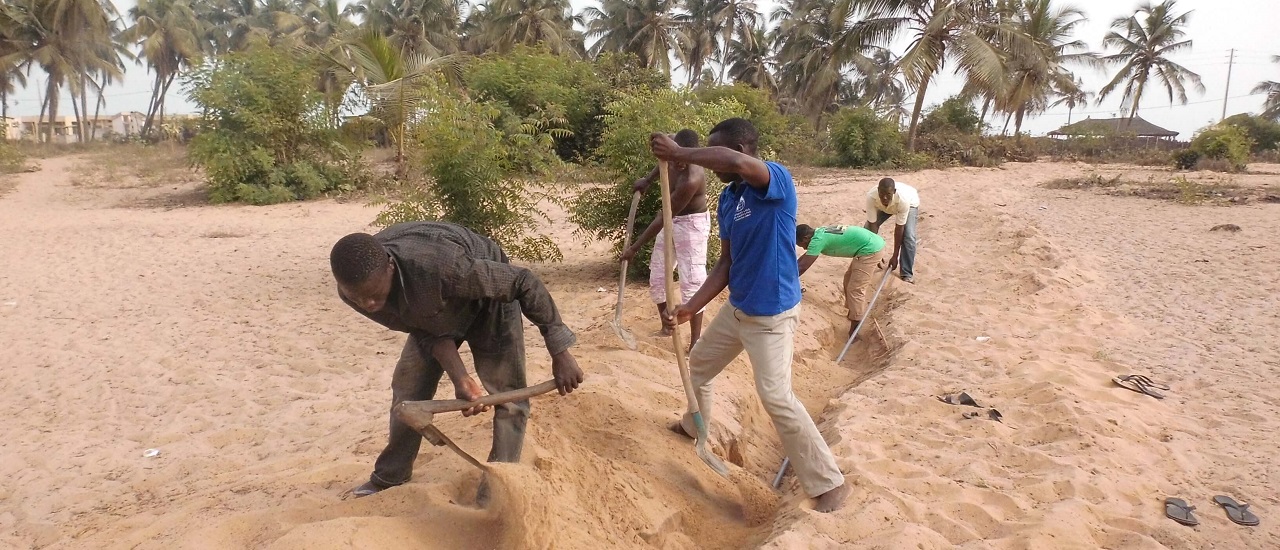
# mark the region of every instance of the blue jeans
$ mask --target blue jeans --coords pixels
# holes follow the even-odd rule
[[[901,277],[913,277],[913,270],[916,251],[916,227],[918,216],[918,207],[911,207],[909,211],[905,225],[901,253],[899,259]],[[892,217],[889,214],[882,212],[877,212],[877,228]]]

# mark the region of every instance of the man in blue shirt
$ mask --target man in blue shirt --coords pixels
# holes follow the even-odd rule
[[[723,306],[690,353],[689,369],[701,412],[710,423],[712,399],[711,380],[745,349],[751,363],[758,395],[772,420],[804,491],[816,500],[815,509],[826,513],[840,508],[851,491],[812,418],[795,395],[791,386],[793,339],[799,316],[800,291],[799,270],[795,257],[797,196],[790,172],[780,164],[763,161],[757,157],[758,132],[747,119],[730,118],[716,125],[710,132],[707,148],[682,148],[664,133],[651,135],[651,150],[657,158],[670,162],[703,166],[729,185],[719,196],[718,219],[722,254],[698,292],[676,310],[677,323],[686,323],[727,287],[730,292],[728,305]],[[692,419],[687,414],[674,429],[686,435],[694,433]]]

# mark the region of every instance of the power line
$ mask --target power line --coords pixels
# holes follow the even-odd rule
[[[1122,108],[1093,111],[1074,111],[1070,113],[1049,113],[1047,112],[1038,114],[1037,117],[1050,116],[1067,116],[1099,114],[1113,114],[1126,109]],[[1168,106],[1169,109],[1217,102],[1221,100],[1211,99]],[[1241,99],[1259,95],[1266,95],[1260,92],[1230,97],[1226,99]],[[1156,107],[1160,109],[1166,107]]]

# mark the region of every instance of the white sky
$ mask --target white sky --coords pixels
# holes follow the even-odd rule
[[[1161,90],[1149,89],[1143,101],[1140,115],[1158,125],[1180,132],[1180,139],[1189,139],[1195,130],[1218,120],[1222,111],[1228,65],[1228,49],[1236,48],[1236,62],[1232,73],[1227,114],[1259,111],[1264,96],[1247,94],[1257,83],[1264,80],[1280,80],[1280,64],[1270,63],[1270,56],[1280,54],[1280,2],[1273,0],[1179,0],[1178,11],[1193,10],[1187,31],[1194,44],[1192,51],[1175,56],[1175,60],[1201,75],[1206,89],[1205,95],[1198,95],[1189,90],[1189,105],[1171,105]],[[1089,19],[1079,27],[1079,37],[1097,51],[1112,19],[1131,14],[1139,0],[1076,0],[1071,3],[1084,11]],[[130,65],[122,82],[108,89],[104,113],[134,110],[145,111],[149,99],[151,79],[144,66]],[[39,90],[43,89],[45,76],[37,70],[31,76],[27,87],[10,98],[10,116],[31,116],[39,113]],[[1066,108],[1058,108],[1024,122],[1024,130],[1041,135],[1064,124],[1068,118]],[[937,103],[960,90],[960,80],[948,73],[928,88],[926,105]],[[1104,118],[1115,116],[1121,111],[1117,93],[1101,105],[1076,108],[1072,121],[1091,116]],[[1108,81],[1109,74],[1079,67],[1076,71],[1084,81],[1087,90],[1096,91]],[[171,113],[191,112],[192,108],[175,84],[170,93],[166,110]],[[595,0],[571,0],[576,12],[595,4]],[[776,0],[759,0],[759,8],[766,13],[777,5]],[[122,13],[134,5],[134,0],[113,0]],[[71,115],[69,98],[65,93],[59,110]],[[677,75],[676,82],[685,81]]]

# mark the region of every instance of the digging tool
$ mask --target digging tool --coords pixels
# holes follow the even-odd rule
[[[529,399],[536,396],[556,390],[557,386],[554,380],[549,380],[537,385],[510,391],[486,395],[474,402],[459,399],[447,400],[409,401],[402,402],[395,407],[394,412],[398,419],[415,430],[435,446],[446,446],[471,464],[484,471],[488,470],[487,466],[460,448],[433,424],[434,415],[438,413],[461,411],[480,405],[492,406]]]
[[[840,354],[836,360],[837,364],[841,362],[866,320],[868,319],[875,303],[880,293],[893,271],[886,269],[885,272],[865,310],[862,316]],[[775,489],[779,487],[782,478],[789,464],[789,457],[784,457],[784,460],[772,484]]]
[[[618,296],[614,318],[611,323],[615,332],[627,347],[633,351],[637,348],[636,340],[633,334],[623,326],[622,321],[625,288],[628,262],[624,259],[621,263],[618,288]],[[630,246],[635,217],[642,195],[641,191],[636,191],[633,196],[627,222],[626,233],[624,240],[624,250]]]
[[[708,428],[700,411],[692,383],[685,353],[683,333],[678,326],[672,333],[673,345],[688,404],[688,413],[692,416],[697,432],[695,443],[696,451],[699,458],[716,472],[725,477],[729,477],[729,469],[723,461],[711,452],[708,446]],[[675,310],[682,301],[674,279],[674,270],[676,265],[671,194],[668,172],[668,162],[659,160],[659,166],[665,252],[664,263],[668,317],[675,321]]]

